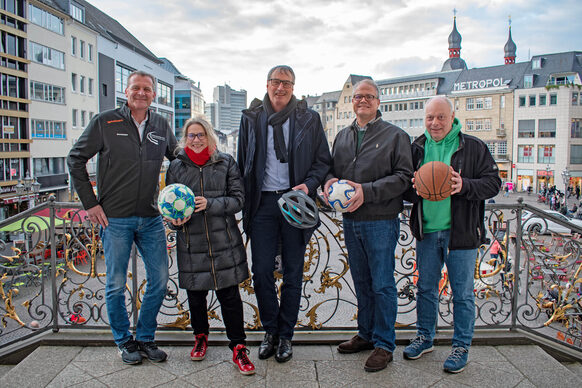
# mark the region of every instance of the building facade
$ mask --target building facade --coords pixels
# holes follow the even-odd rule
[[[51,195],[55,195],[58,201],[70,201],[68,176],[65,160],[70,149],[98,109],[98,100],[96,91],[97,79],[97,33],[86,25],[81,17],[74,7],[64,8],[56,2],[46,0],[42,1],[30,0],[28,4],[28,14],[29,24],[28,31],[30,64],[29,69],[30,103],[30,132],[32,141],[31,150],[33,175],[41,185],[39,199],[44,202]],[[72,17],[71,12],[78,18]]]
[[[242,89],[238,91],[231,88],[228,84],[215,86],[213,93],[213,102],[205,106],[205,113],[215,130],[227,134],[233,131],[238,131],[243,110],[247,107],[247,94],[246,90]]]
[[[27,35],[26,2],[22,0],[0,1],[0,32],[1,36],[0,61],[0,119],[2,134],[0,138],[0,219],[4,219],[18,212],[22,198],[15,193],[15,188],[19,181],[32,173],[30,162],[30,150],[31,140],[29,130],[29,108],[30,100],[28,94],[28,69],[30,61],[27,57]],[[25,201],[29,202],[29,197],[25,197]]]

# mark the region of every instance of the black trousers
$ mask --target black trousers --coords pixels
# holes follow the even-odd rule
[[[238,285],[237,285],[214,291],[221,306],[222,317],[225,325],[227,337],[230,340],[229,347],[232,351],[237,344],[246,344],[245,338],[243,307],[239,291]],[[203,290],[199,291],[187,290],[188,299],[190,310],[191,324],[195,335],[200,334],[209,334],[209,325],[207,311],[207,299],[208,290]]]

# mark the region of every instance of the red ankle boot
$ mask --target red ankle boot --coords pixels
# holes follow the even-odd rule
[[[195,335],[195,343],[190,355],[192,360],[197,361],[204,360],[208,346],[208,335],[203,333]]]
[[[255,367],[248,357],[249,351],[244,344],[238,344],[233,350],[233,361],[238,367],[241,374],[246,375],[251,375],[255,374]]]

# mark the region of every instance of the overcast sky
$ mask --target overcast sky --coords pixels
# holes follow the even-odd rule
[[[340,90],[349,74],[371,75],[376,80],[393,77],[438,71],[448,56],[448,36],[452,29],[453,9],[457,8],[457,27],[462,36],[461,56],[470,68],[503,64],[503,47],[507,40],[509,14],[512,20],[512,35],[517,47],[517,61],[526,61],[532,55],[565,51],[582,50],[582,0],[480,0],[475,1],[441,0],[154,0],[88,0],[107,14],[116,19],[156,55],[168,58],[183,74],[200,83],[207,103],[211,101],[213,87],[227,83],[235,89],[247,89],[249,104],[253,97],[264,97],[267,71],[276,64],[287,64],[293,67],[297,76],[295,91],[296,96]]]

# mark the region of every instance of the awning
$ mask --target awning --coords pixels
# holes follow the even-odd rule
[[[82,222],[87,219],[87,213],[85,210],[77,208],[60,208],[56,210],[56,217],[65,220],[71,220],[72,217],[74,222]],[[51,209],[47,208],[34,213],[37,216],[50,217],[50,210]]]
[[[50,217],[35,216],[31,216],[21,220],[16,221],[1,228],[0,227],[0,231],[7,232],[21,231],[25,232],[29,230],[29,226],[31,231],[44,231],[50,227]],[[64,221],[55,217],[55,226],[62,225]]]

